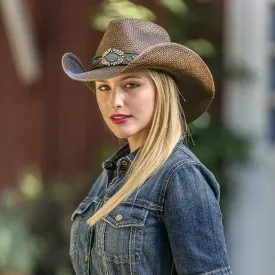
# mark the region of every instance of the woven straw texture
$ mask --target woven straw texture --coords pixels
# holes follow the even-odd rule
[[[186,116],[187,123],[192,122],[206,111],[214,98],[215,89],[213,79],[210,71],[200,56],[190,49],[182,45],[176,43],[172,43],[168,34],[163,28],[151,22],[144,20],[127,18],[129,19],[120,19],[111,21],[107,28],[96,52],[95,56],[100,56],[106,51],[111,48],[122,50],[124,52],[136,53],[137,57],[127,65],[106,66],[90,70],[86,70],[81,61],[73,53],[66,53],[62,59],[62,65],[65,72],[71,79],[79,81],[91,81],[107,79],[122,73],[139,70],[146,68],[159,69],[169,72],[174,78],[179,88],[181,95],[181,103]]]

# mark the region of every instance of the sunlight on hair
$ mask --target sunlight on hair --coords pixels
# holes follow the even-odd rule
[[[158,170],[167,161],[175,147],[181,135],[184,134],[184,141],[186,142],[188,131],[187,125],[185,120],[185,116],[180,103],[179,90],[173,78],[166,72],[158,70],[144,70],[154,82],[156,89],[156,97],[154,110],[150,130],[145,142],[138,152],[132,164],[129,168],[124,179],[124,184],[118,192],[106,202],[103,205],[92,217],[88,219],[88,223],[91,227],[93,225],[102,218],[104,219],[111,211],[125,201],[132,194],[138,191],[142,184]],[[135,195],[135,200],[138,198],[137,193]]]

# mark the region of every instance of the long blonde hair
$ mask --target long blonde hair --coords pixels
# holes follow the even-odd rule
[[[107,216],[110,212],[124,201],[146,181],[151,176],[163,165],[170,155],[181,135],[183,134],[185,143],[187,143],[187,136],[188,130],[185,116],[180,103],[180,95],[179,90],[173,78],[166,72],[159,70],[146,69],[145,71],[155,84],[156,90],[156,96],[153,116],[151,122],[151,126],[147,137],[144,143],[140,148],[125,176],[125,182],[118,192],[111,197],[100,209],[96,211],[92,217],[88,219],[88,224],[91,226],[103,217]]]

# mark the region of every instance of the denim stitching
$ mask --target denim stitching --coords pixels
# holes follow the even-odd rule
[[[101,237],[100,240],[101,241],[99,246],[100,254],[103,257],[107,265],[107,262],[118,263],[130,263],[131,260],[135,261],[136,258],[140,259],[140,253],[141,253],[143,238],[141,234],[141,242],[137,248],[136,243],[138,230],[143,230],[144,224],[146,219],[149,212],[149,211],[145,209],[141,209],[142,213],[142,225],[135,223],[133,223],[127,224],[126,227],[131,227],[131,232],[129,246],[129,253],[126,258],[125,255],[113,255],[110,253],[104,250],[105,246],[105,239],[103,235],[105,236],[105,232],[107,223],[114,227],[118,228],[116,226],[106,219],[102,217],[102,225],[100,225],[99,233]],[[134,253],[138,252],[138,256]],[[133,270],[135,270],[135,268],[133,265]],[[124,226],[123,226],[121,230],[123,230]],[[133,258],[132,260],[131,255],[131,253]],[[135,272],[132,274],[136,274]]]
[[[229,266],[225,268],[219,269],[212,271],[200,274],[198,275],[232,275],[232,271],[230,270],[230,266]],[[224,273],[225,272],[227,273]]]
[[[189,161],[184,161],[184,162],[175,167],[171,167],[172,171],[169,170],[167,173],[168,175],[168,177],[164,183],[164,184],[161,190],[160,203],[160,204],[163,208],[164,203],[164,199],[166,192],[168,184],[169,181],[175,171],[181,167],[191,163],[192,164],[194,164],[198,162],[187,160]]]
[[[147,217],[149,211],[147,209],[146,211],[142,210],[141,211],[145,213],[141,214],[144,216],[142,221],[141,221],[142,223],[133,222],[132,220],[132,224],[130,220],[130,222],[125,224],[125,223],[123,224],[122,222],[122,225],[118,226],[114,223],[113,223],[106,218],[104,217],[101,219],[103,220],[112,226],[116,228],[121,228],[133,226],[138,227],[144,227],[145,221]]]
[[[170,275],[172,275],[174,270],[174,262],[172,261],[171,271]]]
[[[161,211],[164,209],[162,208],[164,207],[153,204],[150,205],[150,203],[146,201],[139,200],[134,202],[132,200],[128,200],[124,202],[123,201],[123,205],[134,205],[139,207],[144,208],[148,210],[152,210]]]
[[[104,249],[104,242],[105,240],[104,235],[105,237],[106,224],[102,222],[101,228],[103,229],[101,231],[100,229],[101,241],[101,251],[103,260],[103,264],[106,274],[107,275],[109,275],[107,264],[106,257]]]
[[[133,245],[134,249],[135,248],[135,239],[134,237],[134,241],[132,239],[133,237],[133,227],[131,227],[130,236],[128,251],[129,249],[129,256],[128,254],[129,259],[130,273],[130,275],[134,275],[135,274],[131,271],[134,271],[131,269],[133,269],[132,265],[135,265],[135,260],[133,256],[133,254],[134,250],[132,253],[132,243],[133,241],[134,242]]]
[[[209,204],[210,198],[208,196],[205,184],[207,184],[209,186],[207,182],[206,181],[205,179],[203,182],[203,186],[207,199],[207,205],[209,213],[211,213],[211,222],[210,220],[211,224],[211,227],[214,228],[213,222],[213,218],[212,213],[210,210],[210,206]],[[218,254],[217,240],[215,237],[215,246],[217,254]]]
[[[198,162],[198,160],[191,155],[190,152],[187,151],[184,144],[182,144],[180,145],[182,146],[178,145],[175,147],[182,151],[190,157],[193,161]]]

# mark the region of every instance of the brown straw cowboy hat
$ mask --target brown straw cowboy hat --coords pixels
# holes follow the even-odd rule
[[[179,87],[181,102],[186,118],[187,123],[192,122],[206,111],[214,97],[215,89],[213,79],[210,71],[200,56],[190,49],[180,44],[172,43],[168,34],[163,28],[156,24],[145,20],[129,18],[114,20],[110,22],[106,30],[97,50],[90,69],[86,70],[81,61],[73,53],[66,53],[62,58],[62,65],[65,72],[71,79],[84,82],[108,79],[123,73],[145,69],[159,69],[168,72],[174,79]]]

